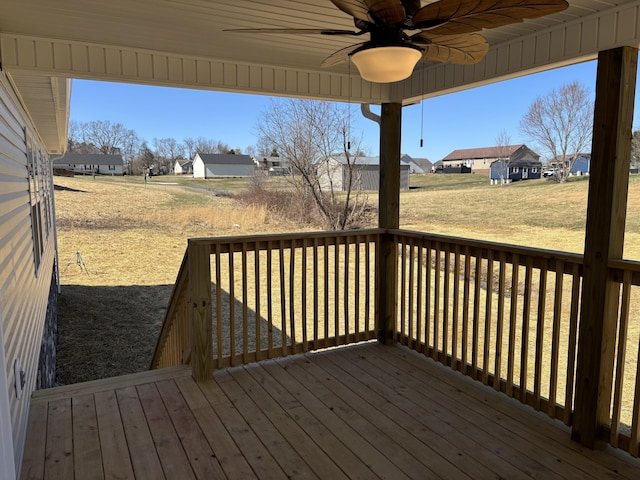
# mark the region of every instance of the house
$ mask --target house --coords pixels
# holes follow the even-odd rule
[[[253,160],[249,155],[223,154],[205,154],[197,153],[193,161],[193,172],[194,178],[238,177],[249,177],[254,175],[255,167]]]
[[[507,458],[502,477],[512,473],[601,478],[626,473],[626,478],[640,478],[636,461],[621,455],[565,444],[571,439],[588,448],[608,443],[637,458],[640,448],[638,414],[623,426],[619,418],[623,370],[631,373],[623,388],[637,393],[637,342],[622,337],[638,292],[637,263],[623,259],[624,211],[629,171],[627,133],[632,131],[633,109],[640,27],[637,0],[593,4],[586,0],[571,0],[569,10],[494,30],[487,58],[471,66],[425,60],[407,80],[376,84],[363,79],[349,61],[324,69],[319,66],[337,46],[306,34],[284,42],[281,35],[234,41],[225,30],[236,26],[239,10],[248,24],[296,25],[297,13],[304,9],[313,25],[346,25],[345,11],[308,9],[308,2],[276,0],[260,3],[234,0],[234,9],[223,9],[215,2],[165,1],[162,8],[140,8],[139,2],[84,0],[33,0],[0,1],[0,368],[0,478],[82,477],[87,472],[116,478],[104,469],[137,464],[173,467],[179,464],[190,475],[207,460],[219,459],[209,447],[218,441],[237,399],[262,421],[231,424],[241,434],[266,425],[266,434],[247,443],[263,449],[265,457],[247,449],[266,474],[287,476],[269,453],[285,453],[279,458],[304,467],[306,458],[342,459],[370,453],[356,474],[376,477],[378,459],[389,468],[379,476],[393,477],[405,460],[427,457],[425,468],[468,466],[467,478],[482,467],[489,478],[493,461]],[[174,369],[160,370],[152,381],[146,373],[91,385],[102,391],[59,389],[50,402],[31,395],[37,387],[50,385],[54,354],[52,335],[58,287],[50,156],[65,153],[71,88],[69,78],[192,88],[380,105],[380,228],[366,232],[289,234],[261,239],[190,241],[183,275],[166,313],[180,315],[179,323],[162,325]],[[593,145],[590,178],[600,189],[587,203],[584,255],[570,254],[398,231],[402,108],[419,100],[594,58],[598,59]],[[242,267],[299,278],[298,260],[311,258],[318,273],[326,272],[324,284],[315,283],[314,270],[306,271],[308,302],[295,303],[282,285],[274,296],[269,282],[268,298],[295,312],[285,318],[295,323],[320,309],[323,293],[327,320],[349,317],[355,308],[344,300],[360,299],[376,311],[352,329],[316,339],[321,329],[276,348],[247,353],[247,342],[231,342],[232,356],[213,358],[211,328],[211,255],[217,255],[216,268],[230,263],[227,253],[253,260],[270,248],[268,258]],[[313,356],[290,369],[273,360],[268,366],[274,375],[304,374],[281,385],[271,374],[264,375],[265,409],[246,394],[260,394],[264,384],[253,377],[262,368],[213,376],[212,370],[250,360],[307,351],[321,346],[334,347],[327,354],[349,359],[335,375],[365,386],[355,395],[377,403],[366,405],[373,418],[350,415],[325,379],[334,360]],[[332,284],[332,266],[322,252],[340,247],[342,259],[365,261],[353,274],[375,271],[375,279]],[[429,427],[445,410],[424,397],[432,379],[442,380],[443,404],[465,414],[436,434]],[[291,410],[271,410],[312,392],[305,388],[313,368],[323,397],[296,412],[309,420],[293,427]],[[512,342],[507,326],[523,317],[536,340],[532,350],[521,350],[523,342]],[[351,355],[344,343],[378,339],[368,345],[386,354]],[[226,459],[259,476],[236,452],[233,438],[225,437]],[[482,264],[497,276],[497,301],[483,290]],[[317,446],[299,454],[295,447],[309,439],[330,437],[330,454]],[[569,365],[536,363],[537,350],[548,347]],[[567,345],[545,331],[557,324],[578,334]],[[485,325],[485,341],[456,349],[453,338],[478,338],[477,325]],[[417,375],[398,384],[395,373],[401,357]],[[417,454],[408,453],[406,438],[428,433]],[[227,305],[248,320],[252,306],[243,297],[244,312],[231,301]],[[136,416],[137,423],[122,422],[122,415],[144,414],[142,392],[150,418]],[[285,251],[290,261],[268,270],[263,268]],[[255,379],[246,389],[236,387],[236,373]],[[526,433],[510,435],[511,426],[536,425]],[[570,303],[570,315],[561,319],[560,296]],[[489,329],[493,311],[502,312],[498,329]],[[319,411],[337,427],[326,427],[312,415]],[[510,346],[488,356],[482,351],[505,342]],[[470,437],[495,426],[500,436]],[[520,280],[510,283],[502,275],[507,267]],[[308,426],[323,426],[322,436],[303,431]],[[523,449],[512,456],[499,454],[516,444]],[[526,314],[503,312],[516,302]],[[533,409],[550,416],[547,422],[525,411]],[[438,362],[441,366],[434,375],[419,375]],[[521,368],[536,364],[523,383]],[[128,444],[123,428],[140,440]],[[561,294],[570,277],[573,287],[569,295]],[[459,291],[450,284],[462,278],[466,283]],[[107,386],[118,383],[125,398]],[[342,384],[340,394],[350,395],[350,385]],[[485,304],[486,318],[473,313]],[[522,421],[503,426],[512,415]],[[337,417],[346,411],[350,426]],[[536,463],[546,451],[548,464]],[[394,419],[406,409],[402,425]],[[451,384],[465,375],[473,380]],[[303,385],[294,395],[290,384]],[[381,430],[400,425],[404,431]],[[421,302],[417,312],[406,307]],[[361,295],[349,295],[357,285]],[[30,443],[25,452],[28,424]],[[369,379],[380,371],[383,379]]]
[[[51,387],[55,384],[55,337],[59,280],[59,266],[57,256],[55,211],[51,156],[62,155],[66,147],[67,117],[48,114],[56,111],[31,110],[26,107],[31,92],[16,90],[15,78],[11,80],[4,68],[0,72],[0,479],[12,479],[20,469],[32,391],[37,389]],[[44,105],[55,105],[68,113],[71,89],[70,80],[44,78],[32,79],[33,95]],[[86,165],[105,165],[95,161],[88,161]]]
[[[285,158],[276,156],[263,156],[261,157],[254,157],[254,162],[256,169],[267,172],[267,174],[271,176],[290,175],[292,172],[291,166],[289,160]]]
[[[409,165],[411,174],[420,174],[431,173],[433,166],[432,162],[425,158],[412,158],[409,154],[405,154],[401,156],[400,161]]]
[[[101,175],[122,176],[124,173],[122,155],[116,154],[96,154],[74,153],[66,153],[61,157],[53,158],[53,168],[56,169],[73,171],[76,174],[82,174],[89,175],[96,174]]]
[[[580,153],[575,156],[571,155],[558,155],[549,162],[549,167],[550,171],[557,171],[569,162],[573,162],[572,163],[569,169],[569,176],[577,176],[588,175],[590,170],[591,157],[591,153]]]
[[[502,160],[496,160],[491,163],[490,168],[490,179],[492,184],[505,183],[509,183],[513,181],[536,179],[542,178],[542,163],[538,161],[534,161],[524,158],[516,158],[510,161]]]
[[[484,174],[490,174],[490,167],[493,162],[500,159],[507,159],[510,161],[517,159],[524,159],[534,161],[539,161],[540,156],[523,144],[518,145],[500,146],[455,150],[442,159],[444,172],[446,173],[448,168],[463,167],[469,167],[471,173]],[[450,169],[449,172],[454,172]]]
[[[173,169],[174,169],[174,174],[178,175],[189,174],[193,174],[193,161],[183,159],[179,159],[175,161]]]
[[[322,188],[326,190],[332,187],[334,190],[345,191],[348,189],[349,173],[349,167],[345,155],[336,155],[328,158],[321,162],[319,169],[319,181]],[[378,190],[380,183],[380,162],[379,157],[354,157],[350,159],[353,170],[352,185],[352,189],[357,190]],[[409,180],[410,164],[402,162],[400,166],[400,189],[406,190],[409,189]]]

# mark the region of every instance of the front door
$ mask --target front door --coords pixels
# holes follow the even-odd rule
[[[527,168],[523,168],[522,171],[522,179],[527,179],[528,177],[528,170]]]

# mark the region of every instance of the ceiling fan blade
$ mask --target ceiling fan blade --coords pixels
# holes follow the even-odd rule
[[[401,0],[369,0],[369,13],[373,18],[381,21],[386,24],[396,24],[404,22],[406,15],[405,9]]]
[[[350,53],[355,50],[363,46],[367,42],[353,45],[339,50],[335,52],[323,60],[320,67],[324,68],[331,67],[343,63],[347,62]]]
[[[440,0],[422,8],[413,16],[414,26],[439,35],[449,35],[474,32],[519,22],[526,18],[536,18],[562,11],[568,7],[568,3],[564,0]]]
[[[223,30],[226,32],[253,33],[278,34],[311,34],[334,35],[347,35],[356,36],[361,35],[366,32],[358,31],[330,29],[307,29],[285,28],[250,28],[248,29],[233,29]]]
[[[367,22],[371,22],[371,19],[368,13],[369,7],[365,0],[330,0],[337,8],[350,15],[356,19],[361,20]]]
[[[420,0],[402,0],[402,3],[404,7],[407,16],[412,17],[416,14],[417,11],[421,8],[421,4]]]
[[[487,54],[489,46],[484,37],[479,34],[453,35],[432,35],[426,31],[411,37],[412,43],[418,44],[423,50],[423,58],[430,60],[455,64],[474,64],[480,62]]]

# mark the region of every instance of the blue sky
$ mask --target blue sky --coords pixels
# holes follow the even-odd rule
[[[135,130],[139,137],[151,142],[153,138],[174,138],[180,142],[187,137],[202,137],[223,142],[234,148],[244,149],[257,143],[256,127],[262,114],[271,101],[270,97],[184,89],[74,80],[71,107],[71,120],[82,122],[101,120],[122,123],[125,127]],[[519,130],[520,121],[535,99],[569,82],[580,81],[594,94],[596,65],[594,61],[540,73],[426,100],[421,104],[405,107],[403,111],[402,153],[437,161],[456,149],[494,146],[499,134],[504,130],[509,136],[512,144],[528,143]],[[378,155],[378,128],[376,124],[361,117],[359,106],[352,105],[352,130],[364,132],[364,144],[372,155]],[[424,146],[419,146],[422,137]]]

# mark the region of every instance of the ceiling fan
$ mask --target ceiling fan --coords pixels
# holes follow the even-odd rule
[[[353,17],[356,30],[288,28],[263,28],[226,30],[231,32],[254,33],[345,35],[360,36],[367,33],[371,36],[368,41],[356,44],[334,52],[322,62],[321,67],[330,67],[347,61],[350,56],[364,80],[381,83],[403,80],[410,76],[417,62],[421,59],[459,64],[473,64],[481,61],[488,52],[489,46],[484,37],[476,32],[522,21],[526,18],[536,18],[562,11],[568,7],[567,0],[440,0],[421,7],[421,0],[330,0],[336,7]]]

